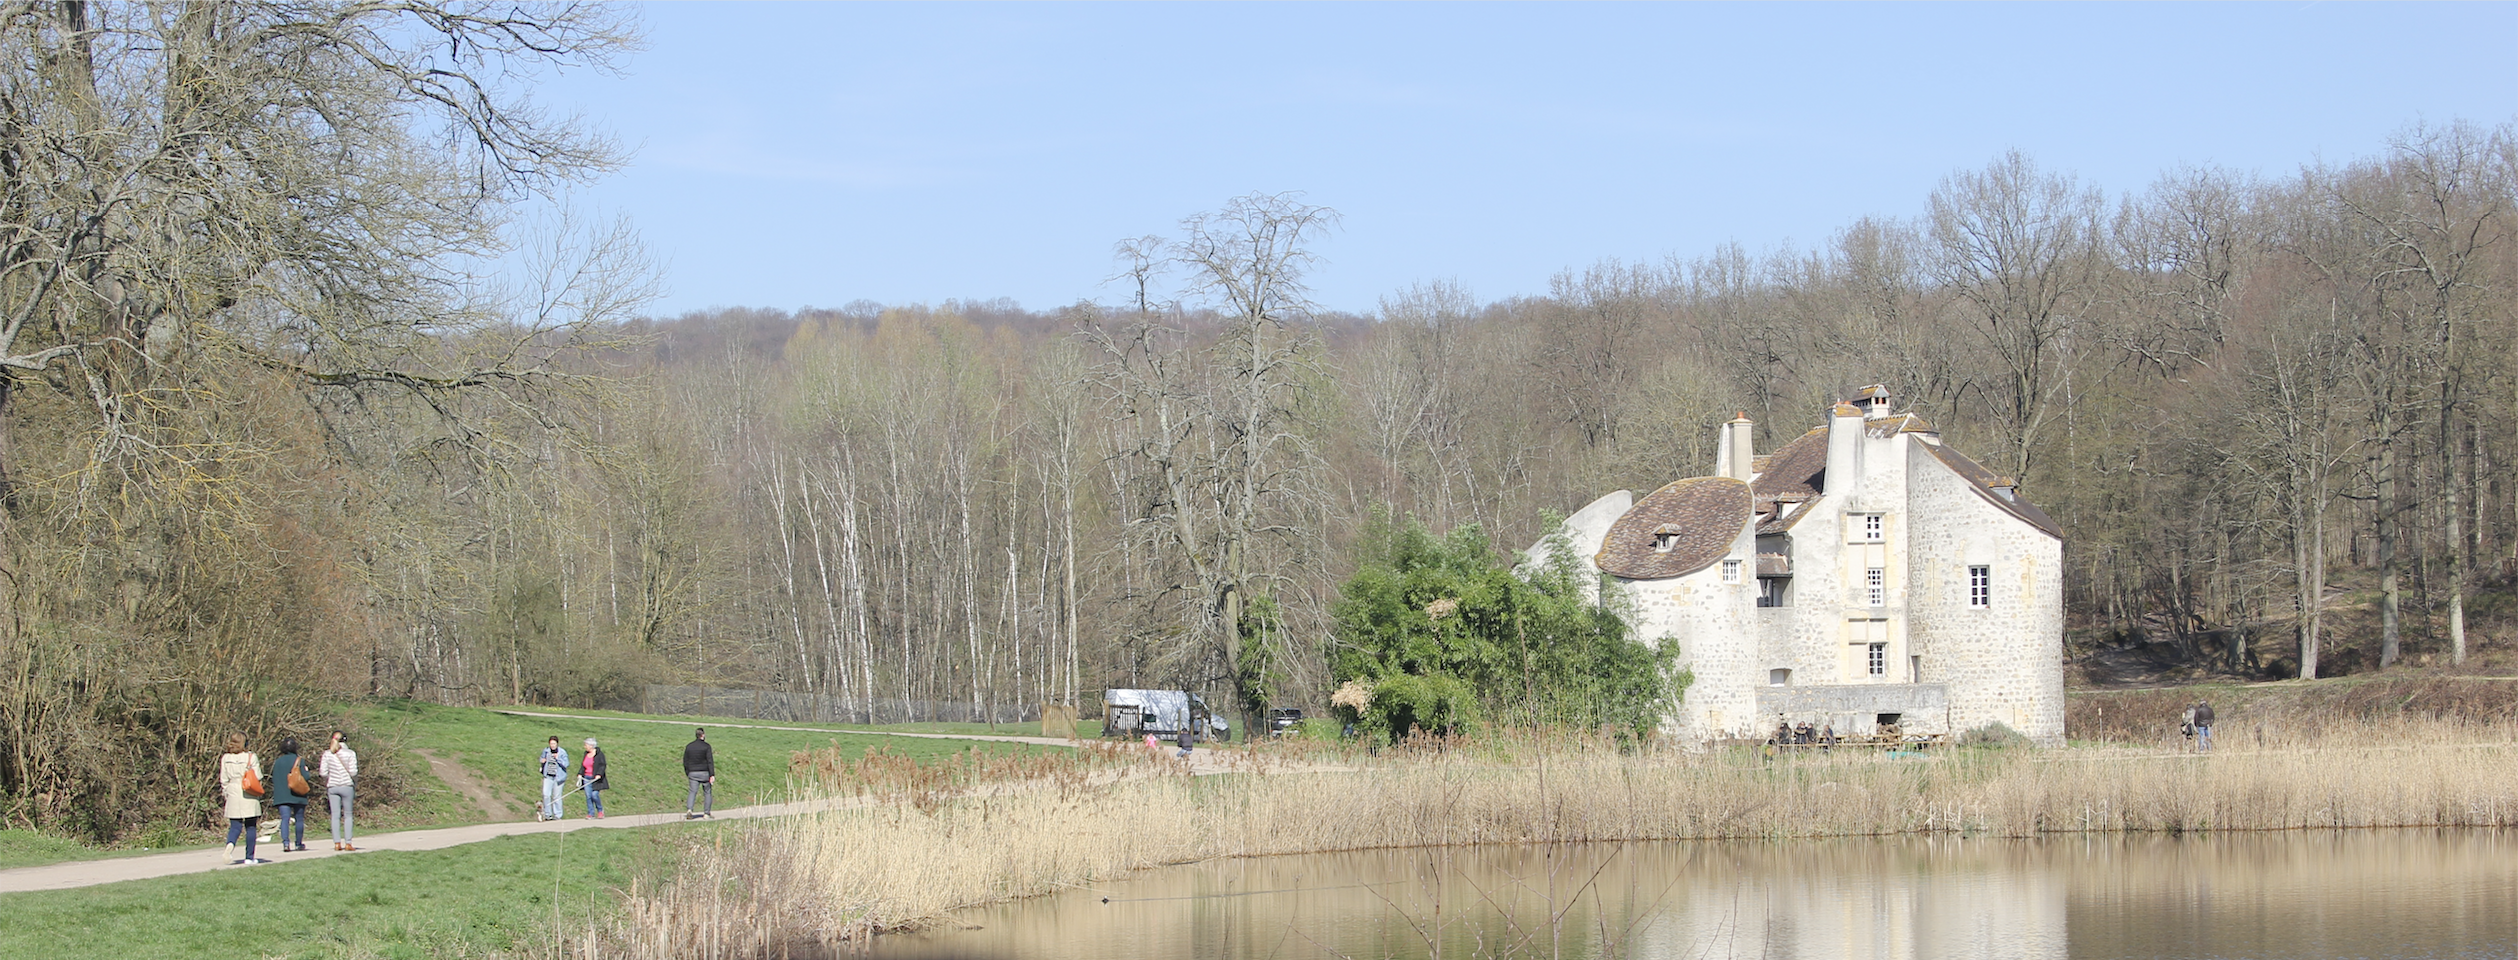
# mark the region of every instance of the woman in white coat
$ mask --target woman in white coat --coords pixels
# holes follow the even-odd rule
[[[225,857],[234,865],[253,865],[263,862],[255,858],[255,845],[258,822],[262,814],[262,800],[245,792],[244,782],[249,771],[266,785],[258,756],[246,750],[245,737],[240,733],[231,733],[226,739],[226,751],[219,759],[219,781],[224,799],[224,812],[229,822]],[[243,859],[235,858],[237,840],[241,832],[246,845]]]

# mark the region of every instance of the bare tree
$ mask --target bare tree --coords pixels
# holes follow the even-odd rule
[[[1138,425],[1128,457],[1148,492],[1139,519],[1162,531],[1159,543],[1187,577],[1167,591],[1187,601],[1185,626],[1205,652],[1203,672],[1187,676],[1198,685],[1229,684],[1246,709],[1262,707],[1270,697],[1269,678],[1291,661],[1288,631],[1273,628],[1274,589],[1291,575],[1257,556],[1269,546],[1309,542],[1301,526],[1318,494],[1308,476],[1314,464],[1297,408],[1304,383],[1315,377],[1317,341],[1306,325],[1313,311],[1302,278],[1317,259],[1309,247],[1337,223],[1334,210],[1303,204],[1294,194],[1256,194],[1231,200],[1223,209],[1183,220],[1184,237],[1160,248],[1187,274],[1187,293],[1215,303],[1227,325],[1210,347],[1192,354],[1183,335],[1151,303],[1155,248],[1141,240],[1121,245],[1138,302],[1128,324],[1119,328],[1090,325],[1085,334],[1103,352],[1105,376],[1122,419]]]
[[[2048,428],[2067,412],[2075,375],[2092,354],[2091,309],[2103,260],[2099,194],[2069,177],[2043,174],[2025,155],[2014,150],[1979,172],[1958,173],[1946,178],[1931,197],[1932,275],[1964,305],[1959,311],[1993,369],[1976,385],[2010,449],[2007,467],[2022,484],[2030,482],[2037,452]]]

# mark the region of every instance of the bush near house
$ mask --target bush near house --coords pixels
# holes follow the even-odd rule
[[[1515,574],[1478,526],[1461,526],[1438,538],[1412,518],[1402,523],[1377,522],[1365,531],[1360,565],[1333,608],[1338,641],[1332,664],[1334,676],[1349,689],[1364,685],[1364,697],[1341,697],[1338,709],[1368,734],[1397,740],[1415,732],[1446,734],[1494,724],[1649,730],[1683,692],[1686,676],[1673,671],[1676,645],[1640,643],[1616,608],[1617,593],[1603,581],[1595,592],[1572,562],[1570,549],[1553,551],[1560,561]]]

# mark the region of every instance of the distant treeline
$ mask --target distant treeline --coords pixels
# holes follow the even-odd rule
[[[1104,686],[1201,689],[1227,708],[1326,704],[1335,593],[1373,519],[1415,517],[1436,532],[1476,523],[1509,550],[1599,495],[1709,472],[1715,425],[1745,410],[1765,452],[1819,423],[1832,400],[1879,382],[2063,523],[2071,621],[2084,635],[2161,640],[2233,669],[2304,675],[2383,666],[2409,651],[2459,661],[2483,642],[2469,609],[2518,577],[2517,141],[2509,127],[2415,126],[2382,155],[2275,176],[2186,168],[2120,199],[2015,154],[1946,178],[1920,220],[1856,219],[1818,250],[1741,250],[1565,270],[1545,294],[1488,301],[1447,280],[1391,293],[1369,316],[1319,310],[1302,284],[1335,213],[1288,195],[1246,197],[1121,247],[1112,300],[1032,312],[1004,302],[721,310],[630,320],[653,280],[620,230],[555,234],[536,279],[482,300],[456,264],[488,247],[497,203],[610,162],[601,144],[417,90],[338,58],[343,77],[281,84],[221,38],[288,24],[208,25],[202,18],[287,19],[295,8],[194,5],[162,24],[109,4],[95,15],[152,42],[97,47],[87,95],[56,82],[0,128],[0,156],[51,157],[0,197],[0,307],[10,320],[0,411],[9,618],[0,645],[0,816],[104,835],[210,816],[203,774],[225,730],[315,736],[340,695],[585,705],[632,702],[650,682],[789,692],[843,714],[900,702],[952,703],[963,717],[1082,699]],[[151,125],[182,110],[89,110],[90,100],[182,106],[204,117],[373,119],[306,97],[383,96],[394,105],[348,150],[340,127],[256,128],[183,147],[228,161],[167,166]],[[86,14],[71,4],[0,22],[0,41],[47,65]],[[2383,615],[2373,636],[2322,633],[2331,583],[2374,592]],[[491,141],[457,150],[408,140],[410,113],[439,105]],[[602,23],[559,20],[560,50],[602,45]],[[225,81],[176,83],[175,49]],[[125,141],[66,132],[128,123]]]

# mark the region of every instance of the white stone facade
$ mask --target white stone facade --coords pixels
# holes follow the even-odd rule
[[[1765,738],[1783,721],[1831,727],[1839,734],[1867,734],[1891,720],[1905,733],[1957,734],[1998,722],[2042,745],[2061,745],[2063,734],[2061,535],[2052,519],[2020,497],[2012,484],[1947,447],[1919,417],[1889,414],[1887,390],[1871,386],[1819,427],[1762,458],[1749,454],[1750,421],[1725,424],[1718,471],[1732,480],[1682,480],[1638,501],[1623,490],[1595,502],[1565,523],[1575,550],[1626,592],[1639,635],[1650,642],[1675,642],[1695,681],[1664,727],[1671,734],[1701,741]]]

